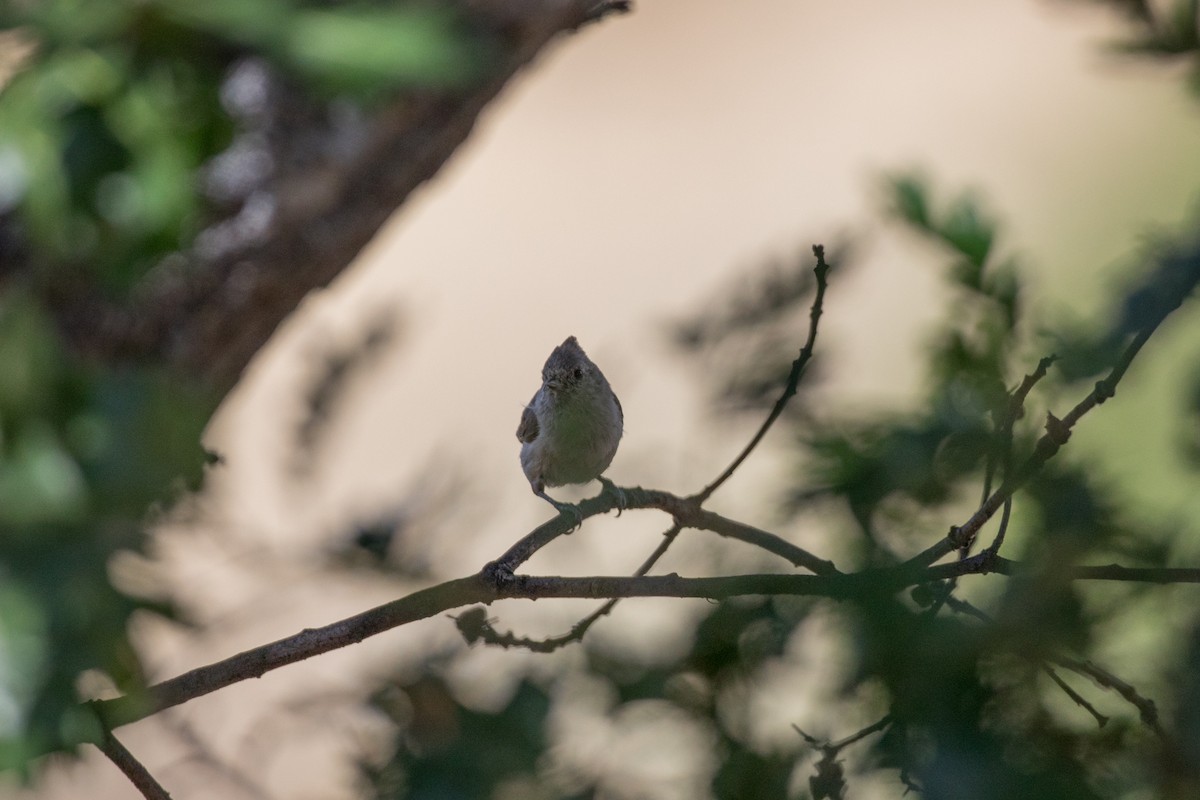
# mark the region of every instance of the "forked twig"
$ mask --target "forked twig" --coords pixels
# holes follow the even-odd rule
[[[1074,425],[1089,411],[1114,396],[1116,387],[1135,356],[1161,321],[1161,319],[1140,331],[1127,346],[1106,378],[1097,382],[1092,390],[1062,420],[1048,413],[1044,433],[1038,440],[1033,451],[1020,468],[1005,476],[1002,483],[962,526],[952,526],[946,537],[905,562],[905,566],[916,568],[927,566],[974,539],[983,526],[1011,499],[1014,494],[1045,466],[1069,439]],[[985,551],[985,555],[998,558],[994,552]]]
[[[489,619],[478,608],[478,613],[472,614],[475,608],[455,618],[457,626],[471,644],[478,639],[490,645],[506,648],[517,647],[540,653],[553,652],[571,643],[581,641],[591,626],[601,618],[610,614],[620,598],[614,598],[607,601],[593,612],[576,623],[567,634],[543,639],[535,639],[517,636],[511,632],[497,632]],[[662,541],[635,572],[634,576],[644,576],[667,551],[682,530],[682,526],[677,520],[663,535]]]
[[[1138,710],[1141,721],[1162,739],[1166,737],[1160,723],[1156,704],[1139,693],[1136,688],[1104,669],[1088,661],[1062,656],[1049,658],[1042,666],[1043,671],[1076,703],[1089,712],[1102,728],[1109,719],[1098,712],[1095,707],[1064,682],[1050,666],[1051,663],[1089,678],[1103,688],[1113,690]],[[969,602],[950,596],[946,601],[950,608],[956,612],[973,617],[987,624],[995,624],[992,617]]]
[[[1030,391],[1046,375],[1049,368],[1057,359],[1056,354],[1042,358],[1033,372],[1026,375],[1019,386],[1009,395],[1009,401],[996,430],[999,457],[994,449],[987,461],[980,504],[986,503],[992,491],[992,482],[999,460],[1000,471],[1006,480],[1011,473],[1012,461],[1013,429],[1016,423],[1024,414],[1024,403]],[[1001,519],[995,538],[985,552],[996,555],[1003,542],[1011,516],[1013,498],[1009,497],[1004,501]],[[955,589],[956,579],[951,580],[925,613],[929,618],[936,615]],[[960,560],[966,559],[976,536],[960,537],[959,552]]]
[[[843,798],[846,787],[844,771],[837,757],[843,749],[873,733],[883,730],[890,726],[893,720],[892,715],[888,714],[876,722],[840,740],[832,742],[822,741],[808,734],[796,725],[791,726],[808,744],[821,751],[822,756],[816,765],[816,774],[809,778],[809,787],[814,797]]]

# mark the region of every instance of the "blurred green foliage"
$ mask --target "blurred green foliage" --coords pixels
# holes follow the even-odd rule
[[[1190,66],[1190,87],[1193,93],[1200,95],[1200,10],[1200,3],[1194,0],[1086,0],[1092,4],[1110,6],[1128,18],[1132,32],[1119,38],[1113,45],[1114,50],[1138,57],[1185,63]]]
[[[430,674],[404,686],[386,686],[375,693],[370,703],[403,731],[391,760],[381,766],[363,765],[364,778],[379,796],[431,800],[446,798],[479,798],[491,796],[494,787],[508,785],[522,787],[513,797],[538,797],[548,790],[538,778],[538,761],[548,745],[545,727],[551,699],[536,684],[523,680],[504,707],[495,713],[470,710],[459,704],[445,682]]]
[[[70,294],[86,308],[124,305],[148,271],[189,247],[198,233],[227,214],[202,193],[202,170],[233,143],[241,125],[222,93],[231,72],[245,58],[264,59],[319,103],[339,101],[367,108],[405,88],[455,92],[480,76],[493,52],[466,28],[460,8],[439,3],[137,0],[38,0],[0,3],[0,47],[25,52],[2,61],[14,70],[0,75],[0,768],[25,767],[28,757],[97,738],[98,732],[77,691],[81,673],[96,669],[125,693],[138,691],[141,670],[125,632],[136,609],[170,610],[153,601],[128,597],[113,587],[108,566],[115,552],[140,549],[155,510],[199,483],[204,457],[199,436],[219,399],[194,381],[150,363],[98,362],[70,350],[59,331],[61,299]]]
[[[150,507],[198,484],[204,458],[199,436],[212,408],[211,400],[193,388],[149,367],[109,369],[81,363],[64,350],[52,323],[30,294],[11,288],[0,299],[0,586],[0,768],[21,766],[29,756],[95,737],[94,722],[78,704],[77,681],[85,670],[99,670],[125,691],[136,691],[141,683],[140,668],[126,636],[127,617],[137,608],[164,610],[158,603],[128,597],[112,587],[107,566],[113,552],[141,547]]]
[[[185,247],[211,218],[198,186],[197,170],[230,144],[235,128],[220,95],[224,74],[237,58],[254,54],[268,58],[321,94],[345,93],[364,101],[400,87],[449,88],[464,86],[479,76],[490,55],[481,38],[468,36],[451,6],[407,3],[330,4],[292,0],[193,3],[176,0],[113,0],[101,4],[76,0],[47,1],[0,6],[0,29],[19,29],[36,50],[0,94],[0,213],[15,209],[31,240],[36,269],[46,272],[82,271],[99,287],[119,296],[166,255]]]

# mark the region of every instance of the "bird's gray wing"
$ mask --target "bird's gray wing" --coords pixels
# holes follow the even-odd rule
[[[619,418],[623,426],[623,408],[618,398],[614,392],[613,394],[613,399],[617,407]]]
[[[516,434],[519,441],[523,443],[528,443],[533,441],[538,437],[540,429],[536,415],[530,406],[524,408]]]

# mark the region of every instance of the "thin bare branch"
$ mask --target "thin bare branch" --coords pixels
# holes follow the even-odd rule
[[[143,693],[108,700],[92,701],[92,706],[109,727],[115,728],[247,679],[260,677],[267,672],[327,652],[356,643],[387,630],[463,606],[492,601],[498,596],[494,588],[477,575],[445,582],[419,591],[402,598],[319,628],[310,628],[288,637],[251,649],[217,662],[190,671],[150,687]]]
[[[552,652],[574,642],[580,642],[593,624],[610,613],[619,601],[615,599],[611,599],[575,624],[567,634],[543,639],[533,639],[525,637],[519,637],[510,632],[498,632],[492,626],[490,621],[485,618],[475,631],[476,635],[487,644],[506,648],[518,647],[541,653]],[[646,575],[673,543],[683,528],[677,521],[663,535],[663,539],[652,553],[634,573],[635,577]]]
[[[1064,580],[1097,580],[1164,584],[1187,583],[1200,583],[1200,568],[1139,568],[1110,564],[1101,566],[1075,566],[1063,568],[1059,573]],[[912,574],[906,564],[895,569],[897,573],[923,575],[923,579],[913,582],[922,583],[931,580],[940,580],[961,575],[996,573],[1011,576],[1018,575],[1029,568],[1023,563],[992,555],[985,551],[958,562],[933,566]],[[859,576],[864,573],[852,573]]]
[[[810,312],[810,325],[807,339],[798,356],[793,363],[782,393],[762,425],[746,446],[723,472],[711,483],[695,496],[697,503],[704,503],[723,483],[728,480],[758,445],[784,410],[791,397],[795,395],[806,365],[811,360],[816,339],[819,320],[823,311],[823,300],[827,285],[828,265],[825,260],[823,244],[813,245],[813,252],[817,259],[817,264],[814,270],[817,281],[817,288]]]
[[[1030,392],[1039,381],[1047,375],[1049,367],[1059,358],[1052,354],[1041,359],[1033,372],[1025,375],[1021,383],[1009,396],[1009,402],[1002,419],[997,426],[997,436],[1000,452],[989,457],[980,503],[985,503],[992,492],[991,486],[996,466],[996,460],[1000,461],[1001,472],[1006,475],[1011,467],[1012,443],[1013,428],[1016,422],[1024,416],[1024,404]]]
[[[876,722],[855,733],[835,742],[822,741],[808,734],[796,725],[792,726],[807,743],[821,751],[822,756],[816,765],[816,772],[809,780],[809,787],[814,797],[841,798],[845,796],[846,785],[844,771],[837,758],[841,750],[873,733],[883,730],[892,724],[892,717],[889,713]]]
[[[1110,719],[1102,714],[1088,701],[1084,698],[1062,679],[1053,668],[1043,663],[1042,670],[1070,699],[1090,714],[1096,721],[1099,727],[1104,727]]]
[[[1026,375],[1019,386],[1010,394],[1008,404],[997,427],[996,436],[997,444],[987,460],[980,504],[986,503],[992,491],[992,482],[998,466],[1001,474],[1007,479],[1012,470],[1013,427],[1024,414],[1024,403],[1030,391],[1047,373],[1049,368],[1057,359],[1056,354],[1042,358],[1033,372]],[[1010,496],[1004,501],[1001,520],[996,535],[986,551],[993,555],[997,554],[1004,541],[1011,515],[1013,501]],[[925,613],[930,617],[936,616],[945,602],[951,597],[955,589],[955,582],[951,580]],[[975,539],[974,535],[967,537],[960,537],[959,558],[964,559],[968,557]]]
[[[103,738],[99,746],[102,751],[126,776],[138,791],[148,800],[170,800],[170,795],[157,781],[146,768],[111,732],[106,730]]]
[[[1067,658],[1055,659],[1060,666],[1090,678],[1102,687],[1116,692],[1138,710],[1142,722],[1160,737],[1165,737],[1165,733],[1161,726],[1156,705],[1152,700],[1143,696],[1132,686],[1111,673],[1088,661]]]
[[[840,751],[842,749],[858,741],[875,732],[883,730],[892,724],[892,717],[889,713],[876,722],[866,727],[855,733],[835,742],[830,743],[828,746]]]
[[[839,574],[835,566],[776,535],[698,507],[693,501],[678,502],[679,498],[635,488],[622,490],[625,498],[624,508],[649,507],[660,508],[674,515],[674,524],[666,532],[658,547],[634,574],[644,576],[667,550],[684,527],[709,531],[725,537],[742,541],[784,558],[796,567],[804,567],[819,575]],[[535,652],[549,652],[573,642],[580,641],[592,624],[612,611],[616,600],[607,603],[579,622],[566,634],[545,639],[533,639],[495,630],[486,616],[463,618],[464,633],[496,646],[525,648]],[[519,564],[533,554],[530,547],[543,545],[566,532],[556,518],[537,529],[489,567],[491,574],[509,576]],[[647,502],[647,506],[639,506],[629,499],[639,492]],[[580,507],[586,517],[595,512],[589,507],[586,511]]]
[[[996,554],[1002,546],[1011,517],[1013,500],[1010,496],[1005,501],[1002,507],[1001,519],[997,531],[996,535],[992,542],[985,550],[990,554]]]
[[[1115,691],[1138,710],[1142,722],[1161,738],[1165,738],[1165,733],[1160,724],[1156,704],[1141,694],[1134,687],[1108,671],[1088,661],[1067,657],[1054,657],[1049,662],[1091,679],[1102,687]],[[1043,669],[1070,698],[1093,715],[1102,727],[1108,720],[1062,680],[1047,664],[1043,664]],[[947,602],[955,612],[971,616],[987,624],[991,624],[995,621],[987,614],[970,603],[951,596]]]
[[[695,514],[685,518],[686,527],[710,531],[719,535],[748,543],[787,560],[795,566],[807,568],[816,575],[840,574],[833,563],[820,558],[776,535],[707,510],[699,510]]]

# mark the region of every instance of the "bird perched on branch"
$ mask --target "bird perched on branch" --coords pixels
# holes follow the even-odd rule
[[[570,336],[550,354],[542,370],[542,385],[523,411],[516,435],[521,444],[520,461],[534,494],[550,503],[562,513],[573,513],[581,523],[583,517],[575,505],[557,501],[546,494],[544,488],[584,483],[597,479],[617,495],[619,504],[623,506],[621,494],[601,473],[609,466],[616,452],[623,430],[623,411],[619,401],[599,367],[589,359],[574,336]]]

